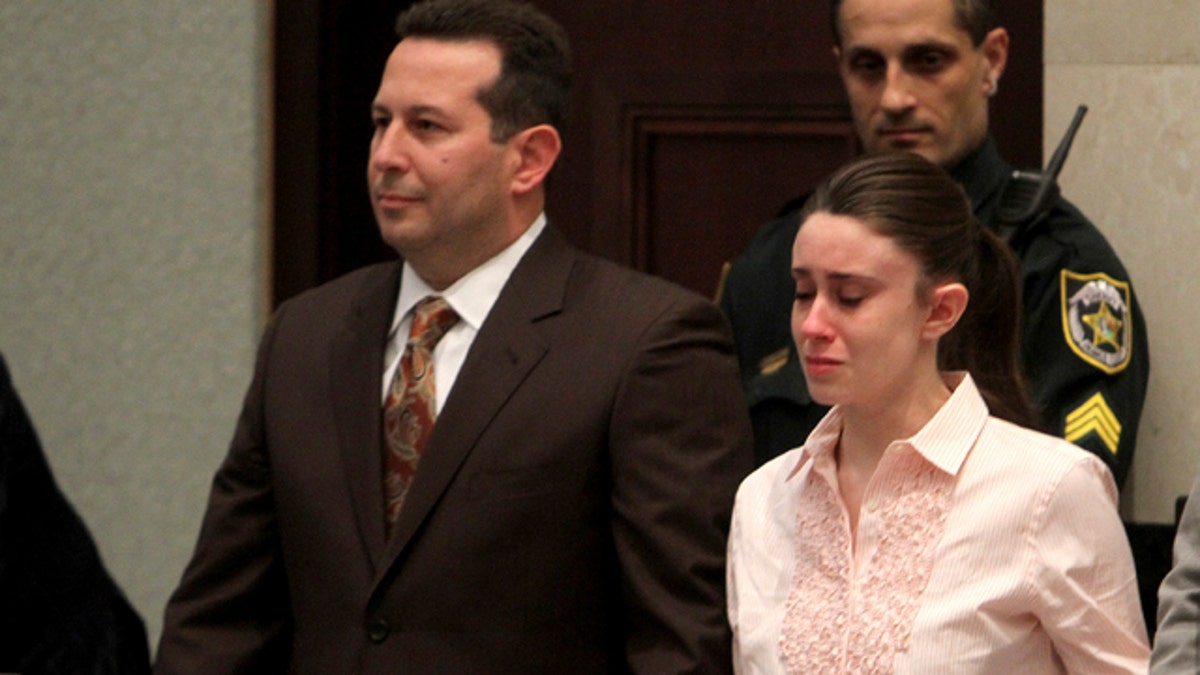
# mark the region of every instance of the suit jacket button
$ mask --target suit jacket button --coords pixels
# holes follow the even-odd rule
[[[377,618],[370,621],[368,625],[368,637],[374,644],[379,644],[386,640],[390,632],[390,627],[385,619]]]

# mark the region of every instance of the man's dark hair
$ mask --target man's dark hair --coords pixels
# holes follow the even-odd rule
[[[493,86],[477,93],[478,100],[492,118],[491,136],[494,141],[503,142],[522,130],[541,124],[548,124],[563,132],[566,124],[571,74],[569,42],[565,30],[555,21],[527,3],[508,0],[428,0],[418,3],[398,17],[396,28],[399,38],[416,37],[450,41],[484,40],[495,44],[502,53],[501,73]]]
[[[973,45],[977,47],[981,44],[989,32],[997,27],[995,7],[995,0],[947,0],[953,3],[957,25],[970,35]],[[840,9],[844,0],[831,0],[831,20],[835,42],[840,47],[842,41],[840,19]]]

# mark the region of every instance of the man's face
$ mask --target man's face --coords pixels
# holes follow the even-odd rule
[[[841,46],[835,50],[860,140],[868,153],[911,151],[950,170],[985,139],[988,126],[988,97],[995,89],[1007,57],[1008,35],[1001,27],[992,31],[978,47],[973,45],[970,35],[956,23],[952,0],[845,0],[840,11]]]
[[[508,222],[512,197],[510,186],[515,165],[512,145],[491,140],[491,117],[477,99],[477,94],[495,82],[500,73],[501,55],[496,45],[486,41],[452,42],[410,37],[400,42],[389,58],[372,109],[374,128],[367,174],[373,208],[384,240],[404,257],[421,276],[436,287],[452,283],[458,276],[501,250],[511,241]]]

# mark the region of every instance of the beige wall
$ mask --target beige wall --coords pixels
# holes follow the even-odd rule
[[[249,374],[264,311],[264,281],[267,3],[238,0],[103,0],[63,3],[40,0],[1,0],[0,5],[0,344],[62,487],[91,528],[107,564],[156,635],[167,595],[176,583],[194,543],[208,483],[228,441]]]
[[[1045,18],[1045,136],[1048,155],[1068,124],[1077,104],[1084,103],[1090,107],[1060,181],[1067,196],[1092,218],[1120,254],[1131,275],[1148,322],[1152,357],[1151,379],[1133,471],[1123,499],[1123,513],[1138,521],[1171,521],[1175,496],[1186,493],[1200,464],[1200,367],[1192,302],[1200,290],[1197,260],[1200,249],[1200,117],[1194,113],[1200,97],[1200,43],[1194,35],[1200,0],[1047,0]]]

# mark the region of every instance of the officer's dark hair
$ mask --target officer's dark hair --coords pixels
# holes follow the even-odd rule
[[[947,0],[953,4],[957,25],[970,35],[973,44],[976,48],[981,45],[988,33],[997,27],[997,22],[995,8],[995,0]],[[844,0],[831,0],[831,21],[835,42],[840,48],[842,40],[841,36],[840,9]]]
[[[520,131],[541,124],[549,124],[564,133],[567,119],[571,73],[571,59],[568,37],[561,25],[529,4],[507,0],[427,0],[416,4],[397,18],[396,31],[399,38],[416,37],[450,41],[485,40],[497,45],[502,55],[501,72],[494,85],[477,93],[477,99],[492,118],[491,139],[497,142],[504,142]]]
[[[890,153],[857,159],[841,168],[817,188],[800,213],[801,228],[808,217],[818,212],[855,218],[917,258],[921,268],[917,297],[926,299],[934,284],[950,281],[962,282],[969,292],[969,303],[955,327],[938,342],[938,367],[942,370],[965,370],[970,372],[993,415],[1027,427],[1040,427],[1022,375],[1019,358],[1019,337],[1021,314],[1018,267],[1014,256],[1004,241],[974,219],[969,201],[960,185],[941,168],[919,156],[908,153]]]

